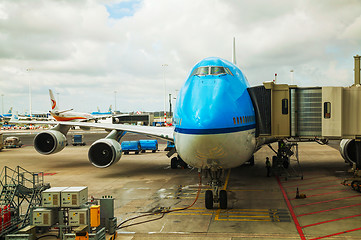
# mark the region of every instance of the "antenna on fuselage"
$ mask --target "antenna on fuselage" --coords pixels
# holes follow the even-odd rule
[[[232,62],[235,66],[236,64],[236,57],[235,42],[235,36],[233,39],[232,54]]]

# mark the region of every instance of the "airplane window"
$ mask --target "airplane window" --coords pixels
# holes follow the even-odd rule
[[[192,75],[208,75],[208,71],[209,67],[200,67],[196,69],[195,69]]]
[[[196,69],[192,72],[191,76],[198,75],[198,76],[213,75],[217,75],[228,74],[233,76],[232,72],[227,68],[216,66],[218,67],[200,67]],[[210,73],[209,71],[210,69]]]
[[[228,74],[233,76],[233,73],[227,68],[225,68],[225,70],[227,73]]]
[[[282,113],[283,115],[287,115],[288,113],[288,99],[282,99]]]
[[[226,72],[224,68],[222,67],[211,67],[211,75],[217,75],[226,74]]]

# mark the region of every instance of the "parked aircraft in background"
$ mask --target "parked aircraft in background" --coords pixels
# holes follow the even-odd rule
[[[49,93],[50,97],[51,105],[52,110],[48,112],[53,116],[55,120],[60,121],[76,121],[74,122],[84,121],[95,120],[95,119],[92,115],[88,113],[75,112],[71,111],[74,109],[63,110],[59,110],[59,108],[56,101],[52,91],[53,90],[49,89]]]
[[[12,116],[13,107],[11,107],[8,112],[3,114],[3,115],[0,116],[5,119],[10,119]]]
[[[97,108],[97,112],[92,112],[91,115],[97,118],[101,118],[103,119],[108,118],[113,116],[112,107],[112,105],[110,105],[108,111],[106,112],[101,112],[98,106]]]
[[[95,112],[93,112],[90,114],[95,115],[111,115],[112,113],[112,105],[110,105],[108,111],[106,112],[101,112],[99,107],[97,107],[97,111]]]

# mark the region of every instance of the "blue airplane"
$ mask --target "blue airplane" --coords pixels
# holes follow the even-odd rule
[[[9,113],[4,113],[2,116],[2,117],[7,118],[11,118],[12,114],[12,109],[14,108],[11,107],[8,112]]]
[[[101,115],[112,116],[112,105],[110,105],[108,111],[106,112],[101,112],[99,108],[100,107],[97,107],[97,111],[91,112],[91,115],[97,115],[95,116]]]
[[[248,90],[249,84],[244,74],[236,65],[226,60],[216,57],[211,57],[202,60],[194,66],[179,93],[174,113],[174,123],[172,127],[166,127],[138,126],[118,124],[81,122],[55,122],[56,126],[51,129],[39,133],[34,139],[34,147],[40,154],[51,154],[61,151],[66,145],[66,134],[72,126],[102,128],[111,131],[106,137],[93,143],[88,152],[89,161],[95,166],[101,168],[109,167],[120,160],[122,152],[119,142],[126,132],[138,133],[163,139],[174,143],[178,156],[171,159],[171,167],[175,168],[179,165],[187,164],[198,169],[203,172],[208,172],[211,179],[210,183],[213,189],[205,192],[205,206],[209,209],[213,208],[213,203],[219,203],[220,208],[227,209],[227,191],[221,190],[223,182],[222,177],[225,169],[237,167],[248,161],[252,161],[255,152],[263,142],[256,138],[256,121],[254,108]]]

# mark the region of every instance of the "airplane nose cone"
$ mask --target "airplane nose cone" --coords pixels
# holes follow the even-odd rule
[[[178,102],[175,115],[176,117],[176,123],[180,128],[189,129],[208,129],[232,127],[233,116],[236,116],[234,102],[221,84],[217,84],[217,80],[211,79],[212,80],[203,79],[205,80],[200,79],[196,86],[190,91],[185,91],[185,95],[181,96]],[[177,119],[177,116],[182,116],[182,119]]]

